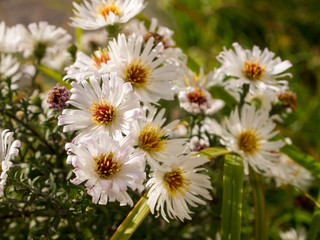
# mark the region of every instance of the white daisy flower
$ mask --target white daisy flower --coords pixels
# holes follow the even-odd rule
[[[19,148],[21,144],[19,140],[16,140],[12,142],[13,138],[13,132],[9,132],[9,130],[8,129],[1,131],[0,144],[0,198],[3,194],[3,190],[4,186],[6,183],[7,176],[6,172],[8,171],[12,164],[11,160],[10,159],[12,155],[16,156],[19,152],[18,148]]]
[[[160,54],[166,57],[166,63],[170,63],[176,65],[176,71],[179,76],[183,75],[184,69],[186,66],[187,61],[187,57],[180,48],[175,47],[175,42],[172,38],[174,32],[168,28],[163,26],[158,26],[158,19],[152,18],[149,28],[146,28],[145,23],[141,21],[141,22],[134,19],[130,22],[124,27],[124,32],[128,35],[135,34],[139,36],[143,36],[144,43],[147,43],[150,38],[153,37],[155,46],[161,43],[163,46],[162,52]]]
[[[128,205],[132,206],[133,202],[127,192],[128,188],[141,191],[144,189],[143,182],[146,177],[144,170],[144,157],[142,153],[135,153],[134,149],[131,145],[131,141],[130,136],[124,138],[117,136],[122,140],[118,141],[110,137],[109,137],[107,133],[100,132],[98,135],[98,139],[88,138],[82,139],[77,146],[71,143],[65,144],[69,155],[66,163],[72,164],[75,167],[74,172],[76,174],[76,178],[72,179],[71,182],[77,185],[85,181],[86,181],[85,185],[88,191],[88,194],[92,196],[93,203],[106,204],[109,202],[119,201],[121,205]]]
[[[134,137],[134,145],[138,147],[138,151],[142,151],[146,154],[146,158],[150,166],[160,168],[159,162],[166,162],[171,156],[175,156],[179,155],[183,153],[186,147],[185,148],[186,139],[170,139],[173,130],[176,126],[178,124],[179,120],[174,121],[165,126],[163,126],[166,120],[167,119],[163,118],[166,109],[162,109],[156,114],[156,108],[149,108],[149,112],[147,118],[139,119],[132,124],[131,131]]]
[[[301,166],[283,153],[280,153],[279,160],[280,161],[275,164],[276,165],[263,175],[274,178],[278,187],[284,185],[290,184],[297,187],[302,190],[305,191],[309,188],[312,183],[314,179],[312,175],[308,170]]]
[[[92,30],[111,25],[128,22],[129,20],[142,11],[145,6],[143,0],[84,0],[84,3],[79,5],[79,4],[73,1],[74,11],[75,17],[71,17],[72,22],[70,26],[81,28],[87,30]]]
[[[147,187],[150,187],[148,194],[148,204],[153,215],[157,211],[159,211],[164,219],[168,222],[167,215],[172,219],[178,219],[182,221],[185,219],[191,219],[190,213],[192,213],[189,208],[188,204],[195,208],[199,204],[204,205],[207,203],[202,198],[210,200],[212,199],[208,189],[212,189],[211,184],[210,177],[198,172],[205,169],[198,167],[209,161],[207,158],[196,156],[195,157],[193,152],[188,154],[170,158],[172,159],[165,163],[166,170],[158,169],[151,173],[151,178],[147,183]]]
[[[227,147],[230,150],[242,156],[246,175],[248,172],[248,164],[256,171],[261,172],[267,171],[270,167],[274,167],[275,163],[279,161],[279,155],[277,152],[284,144],[281,140],[275,141],[269,141],[273,136],[277,135],[278,131],[273,131],[276,125],[269,119],[269,113],[260,109],[257,112],[255,106],[245,105],[242,108],[240,116],[237,108],[232,112],[229,118],[225,120],[225,123],[221,130],[221,143]]]
[[[0,80],[3,80],[7,78],[11,78],[12,88],[16,88],[17,86],[15,83],[18,81],[21,75],[20,71],[19,73],[20,68],[20,64],[17,58],[14,57],[10,54],[0,54]]]
[[[90,78],[90,84],[86,81],[82,81],[81,84],[76,82],[72,82],[71,97],[69,101],[67,102],[78,109],[64,109],[61,116],[59,118],[58,125],[65,125],[62,131],[66,132],[80,129],[84,130],[73,140],[76,142],[82,137],[97,136],[100,131],[108,132],[110,136],[115,136],[121,133],[121,132],[128,133],[129,129],[129,124],[138,118],[142,113],[139,102],[139,96],[132,91],[132,87],[130,83],[124,83],[122,79],[117,77],[116,73],[112,73],[109,75],[103,75],[101,79],[96,79],[94,76]]]
[[[303,240],[307,239],[307,235],[306,230],[302,228],[303,229],[300,229],[296,230],[292,228],[287,231],[284,232],[280,232],[280,236],[282,240]]]
[[[17,49],[19,41],[21,40],[21,36],[20,36],[18,31],[17,30],[17,26],[9,27],[7,27],[5,22],[3,20],[0,24],[0,53],[10,53],[15,52],[19,49]]]
[[[28,25],[28,30],[23,25],[19,25],[19,33],[23,36],[20,42],[19,47],[23,53],[24,57],[28,57],[32,55],[36,51],[45,51],[46,54],[56,54],[60,50],[64,50],[70,45],[71,35],[67,33],[67,31],[59,27],[53,26],[55,25],[50,25],[46,22],[41,22],[37,23],[32,23]]]
[[[241,88],[244,83],[250,84],[250,90],[254,91],[258,89],[262,91],[266,91],[270,90],[277,91],[281,91],[287,87],[287,81],[283,81],[282,78],[286,76],[293,76],[289,73],[283,73],[293,65],[287,60],[283,61],[278,57],[274,59],[275,54],[266,48],[262,52],[258,46],[253,47],[252,51],[247,49],[243,49],[238,43],[234,43],[233,46],[236,51],[224,49],[224,51],[220,53],[217,59],[222,65],[222,70],[229,76],[234,77],[225,82],[233,88]]]
[[[150,38],[143,48],[143,36],[136,37],[135,35],[131,35],[127,41],[124,34],[119,34],[117,39],[109,42],[109,49],[111,70],[118,72],[119,76],[123,78],[126,81],[131,83],[135,91],[140,95],[143,102],[146,103],[157,103],[161,98],[167,100],[173,100],[173,85],[172,81],[176,79],[175,65],[171,64],[164,64],[166,57],[159,55],[163,48],[162,43],[154,47],[153,38]]]
[[[181,91],[179,91],[178,97],[181,108],[194,115],[198,114],[202,114],[209,115],[214,113],[220,110],[224,106],[224,102],[221,100],[211,98],[211,94],[203,87],[206,85],[206,78],[203,73],[203,69],[200,69],[200,75],[199,77],[191,71],[189,70],[185,78],[185,87],[181,86],[177,88]]]
[[[93,75],[97,78],[99,78],[104,74],[110,73],[110,70],[107,64],[107,63],[110,59],[108,52],[106,48],[102,49],[100,49],[94,52],[94,54],[90,57],[85,54],[86,53],[81,52],[77,52],[76,56],[76,60],[75,63],[65,69],[67,72],[66,77],[65,75],[64,80],[70,79],[74,79],[79,82],[88,78]]]

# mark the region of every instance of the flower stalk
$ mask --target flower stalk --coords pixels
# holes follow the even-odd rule
[[[237,155],[233,154],[229,154],[225,156],[223,175],[223,185],[222,224],[221,235],[223,240],[240,240],[241,232],[242,203],[243,197],[243,188],[244,172],[243,167],[242,158]]]
[[[118,228],[111,238],[110,240],[125,240],[130,239],[131,236],[136,230],[147,216],[150,212],[150,209],[147,203],[148,199],[147,197],[148,191],[146,191],[146,192],[137,203],[135,206]]]

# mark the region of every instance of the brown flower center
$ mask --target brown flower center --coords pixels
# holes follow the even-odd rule
[[[139,137],[139,147],[146,151],[146,152],[153,153],[159,152],[163,151],[166,146],[167,142],[167,138],[164,131],[158,126],[154,126],[152,122],[151,124],[146,124],[142,130],[141,131]]]
[[[207,99],[205,95],[205,92],[200,89],[201,88],[196,88],[196,90],[187,94],[187,96],[189,100],[191,103],[195,103],[199,105],[201,105],[207,102]]]
[[[249,62],[245,61],[243,70],[245,75],[251,80],[259,80],[262,76],[265,70],[266,66],[262,66],[262,68],[259,64],[260,58],[260,56],[255,63],[253,63],[252,58],[253,57],[251,57]]]
[[[92,105],[89,109],[91,112],[92,117],[91,120],[97,124],[109,124],[114,120],[115,116],[115,110],[113,106],[106,103],[105,99],[104,98],[100,98],[100,103],[98,103],[94,101],[92,101]]]
[[[108,179],[120,171],[123,165],[118,163],[118,159],[112,159],[114,158],[114,154],[111,150],[108,156],[104,153],[99,156],[94,157],[94,161],[96,162],[96,173],[103,179]]]
[[[244,153],[251,155],[255,153],[259,150],[259,145],[260,147],[259,141],[262,139],[259,137],[259,133],[257,133],[255,129],[249,129],[242,131],[238,139],[239,147]]]
[[[150,65],[147,65],[144,63],[139,59],[135,61],[134,60],[127,66],[126,71],[126,80],[131,83],[134,87],[142,88],[146,86],[151,75]]]
[[[170,196],[173,196],[177,194],[177,192],[180,192],[180,194],[184,195],[183,189],[188,191],[188,187],[187,187],[190,183],[191,182],[182,175],[184,172],[182,171],[178,168],[179,169],[175,169],[170,172],[165,174],[164,179],[165,185],[168,192]]]

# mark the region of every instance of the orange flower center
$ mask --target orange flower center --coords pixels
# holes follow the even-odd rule
[[[262,66],[262,68],[259,64],[260,58],[260,56],[254,64],[251,56],[249,62],[245,61],[243,70],[245,75],[251,80],[259,80],[262,76],[265,70],[266,66]]]
[[[255,129],[249,129],[242,131],[238,139],[239,147],[244,153],[251,155],[255,153],[259,150],[259,146],[260,146],[259,142],[262,138],[259,137],[259,133],[257,133]]]
[[[106,21],[111,11],[114,15],[120,16],[120,10],[116,3],[113,1],[107,2],[105,1],[95,9],[98,14],[103,16]]]
[[[189,100],[191,103],[195,103],[199,105],[200,105],[204,104],[207,100],[206,95],[205,97],[205,92],[201,90],[201,89],[197,87],[195,91],[188,93],[187,96]]]
[[[114,155],[114,154],[111,150],[108,156],[104,153],[99,156],[94,157],[94,161],[96,162],[96,173],[103,179],[108,179],[120,171],[122,167],[122,164],[118,164],[118,159],[113,159]]]
[[[99,50],[94,52],[94,55],[91,55],[91,58],[94,60],[96,68],[100,69],[101,68],[101,64],[103,63],[107,63],[110,59],[110,58],[108,54],[107,49],[105,48],[101,50],[101,48],[99,48]]]
[[[134,60],[127,66],[126,71],[126,80],[132,84],[135,87],[141,88],[146,86],[151,75],[150,66],[140,61],[142,60],[139,59],[135,61]]]
[[[165,185],[168,192],[171,197],[177,194],[177,192],[180,192],[180,194],[184,195],[184,194],[183,190],[188,190],[188,187],[187,187],[190,183],[191,182],[182,175],[185,172],[181,171],[178,167],[178,169],[175,169],[170,172],[165,174],[164,179]]]

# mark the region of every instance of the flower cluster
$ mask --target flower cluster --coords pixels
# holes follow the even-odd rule
[[[243,164],[245,175],[253,171],[275,180],[277,186],[289,183],[305,191],[313,180],[309,171],[293,161],[280,151],[285,143],[278,134],[277,125],[297,108],[297,96],[289,90],[288,78],[292,75],[286,72],[292,65],[288,60],[283,61],[267,48],[263,50],[256,46],[249,50],[234,42],[233,49],[225,49],[216,57],[221,65],[206,74],[202,67],[197,74],[188,68],[188,58],[173,40],[173,31],[158,24],[158,19],[152,18],[149,24],[133,18],[143,10],[145,4],[143,0],[86,0],[73,4],[75,16],[71,18],[71,26],[87,30],[99,30],[83,37],[83,43],[65,50],[71,45],[71,36],[63,29],[50,25],[46,22],[32,23],[26,27],[19,24],[9,28],[4,22],[0,22],[0,84],[9,83],[9,89],[18,89],[27,84],[23,79],[32,79],[32,88],[36,88],[35,79],[39,69],[56,79],[63,86],[57,85],[49,92],[46,107],[58,110],[52,118],[43,121],[43,125],[57,124],[63,132],[63,144],[67,153],[67,164],[72,165],[74,175],[70,182],[76,185],[83,184],[93,203],[105,205],[111,202],[118,202],[122,205],[134,206],[134,198],[129,194],[133,191],[146,192],[148,206],[152,214],[159,214],[165,219],[191,220],[192,209],[212,199],[212,181],[208,173],[211,161],[202,154],[210,147],[218,147],[226,152],[239,156]],[[0,197],[6,182],[7,172],[11,166],[10,157],[18,154],[19,141],[12,142],[12,132],[3,130],[0,139]],[[179,105],[166,112],[162,102],[176,100]],[[42,140],[43,136],[30,127],[29,130]],[[44,139],[44,143],[51,151],[56,152]],[[63,67],[66,72],[63,76],[59,72]],[[24,111],[36,111],[31,106]],[[22,95],[18,101],[24,102]]]

